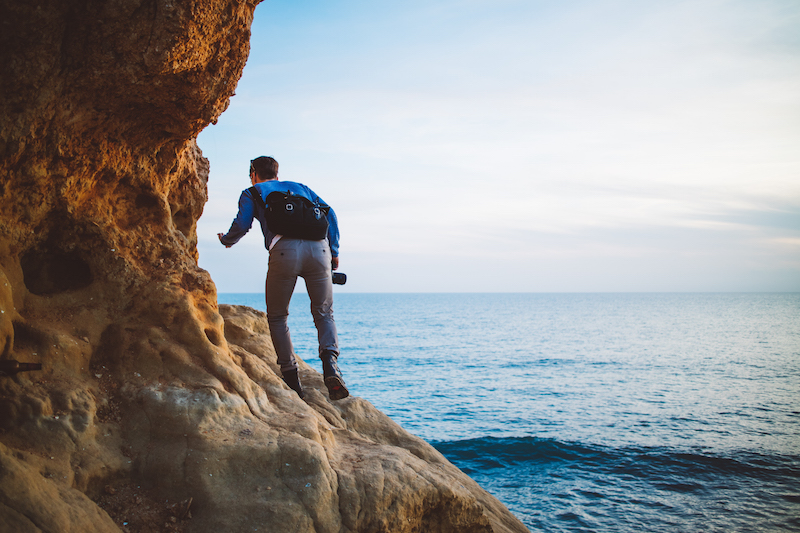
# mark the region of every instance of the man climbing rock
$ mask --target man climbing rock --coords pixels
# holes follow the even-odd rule
[[[239,211],[228,232],[218,234],[221,243],[229,248],[250,230],[254,217],[260,222],[269,256],[266,283],[266,300],[269,328],[284,381],[303,399],[305,395],[299,377],[288,325],[289,303],[299,275],[304,278],[311,303],[311,311],[318,334],[320,358],[322,362],[324,381],[332,400],[339,400],[349,395],[337,363],[339,352],[337,331],[333,315],[332,271],[337,269],[339,264],[338,249],[339,232],[336,214],[319,196],[306,186],[295,182],[278,180],[278,162],[270,157],[261,156],[251,161],[250,176],[252,187],[243,191],[239,200]],[[306,208],[310,214],[311,229],[293,219]]]

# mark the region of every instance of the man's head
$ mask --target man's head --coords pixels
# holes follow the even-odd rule
[[[277,179],[279,166],[277,161],[273,157],[262,156],[255,159],[251,160],[250,169],[251,180],[257,182],[272,180]]]

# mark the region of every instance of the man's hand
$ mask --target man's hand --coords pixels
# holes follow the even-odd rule
[[[218,237],[221,243],[227,248],[229,248],[233,245],[226,245],[223,243],[222,243],[222,239],[224,236],[224,234],[222,233],[217,233]]]
[[[336,257],[332,257],[331,263],[332,265],[332,270],[337,270],[339,266],[339,258],[338,256]]]

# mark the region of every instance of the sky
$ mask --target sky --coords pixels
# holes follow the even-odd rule
[[[671,292],[800,291],[800,3],[796,0],[590,0],[369,0],[264,0],[255,11],[249,60],[227,112],[198,136],[198,144],[210,162],[209,199],[198,225],[200,266],[210,272],[220,292],[263,292],[267,257],[258,225],[235,246],[225,250],[215,235],[229,229],[242,190],[249,187],[249,160],[264,154],[278,159],[281,179],[305,183],[335,209],[340,225],[340,268],[349,278],[336,292]]]

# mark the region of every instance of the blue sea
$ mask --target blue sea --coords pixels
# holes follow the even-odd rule
[[[338,294],[334,298],[342,355],[339,362],[352,394],[365,398],[411,432],[421,436],[506,505],[533,532],[741,532],[800,531],[800,294],[666,294]],[[319,369],[315,334],[305,293],[294,294],[289,321],[297,354]],[[264,309],[263,294],[220,294],[218,301]]]

